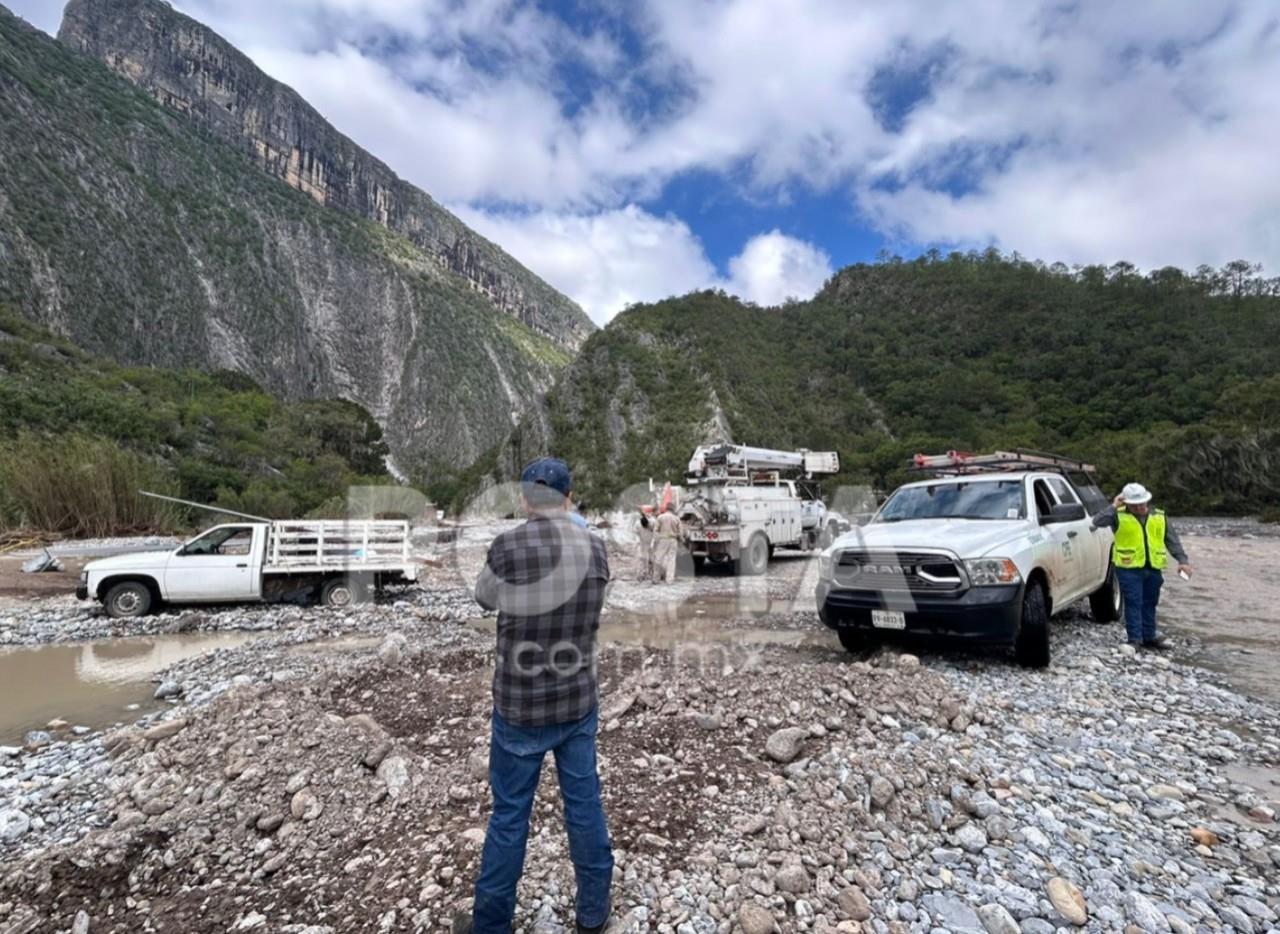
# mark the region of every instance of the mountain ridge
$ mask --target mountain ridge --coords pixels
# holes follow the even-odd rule
[[[538,400],[570,357],[568,350],[494,305],[483,293],[398,233],[352,212],[329,208],[261,170],[242,150],[220,140],[89,57],[75,52],[0,8],[0,219],[0,302],[84,348],[127,364],[238,370],[281,399],[347,398],[376,416],[400,471],[433,477],[471,462],[538,409]]]
[[[58,41],[100,61],[159,101],[252,156],[261,168],[324,205],[356,213],[406,237],[508,313],[567,350],[574,351],[595,328],[582,310],[492,243],[474,232],[426,193],[405,180],[335,127],[296,91],[267,74],[214,30],[159,0],[70,0],[64,10]]]
[[[751,306],[721,292],[700,292],[626,310],[590,339],[547,395],[547,435],[541,439],[521,431],[482,464],[493,479],[508,479],[512,463],[541,443],[572,464],[580,497],[592,508],[605,509],[632,483],[680,479],[694,445],[721,439],[768,447],[837,450],[843,470],[829,485],[891,489],[908,478],[904,468],[914,453],[1039,447],[1095,462],[1107,492],[1140,478],[1172,509],[1200,514],[1280,513],[1280,282],[1242,273],[1248,263],[1188,274],[1169,268],[1138,276],[1132,266],[1049,267],[990,251],[853,265],[838,271],[814,299],[774,308]]]

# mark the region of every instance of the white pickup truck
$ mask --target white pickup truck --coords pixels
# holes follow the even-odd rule
[[[852,652],[896,630],[1012,646],[1018,662],[1029,667],[1045,667],[1050,661],[1049,618],[1086,597],[1096,621],[1113,622],[1122,616],[1122,597],[1111,566],[1112,532],[1091,527],[1091,516],[1106,503],[1087,473],[1039,469],[1043,462],[1005,453],[971,460],[968,471],[905,485],[893,492],[870,522],[838,538],[821,556],[816,594],[820,617]]]
[[[345,606],[360,600],[384,583],[416,580],[418,567],[411,559],[408,522],[391,520],[327,521],[256,521],[217,525],[173,550],[119,555],[90,562],[82,571],[77,597],[102,601],[109,616],[120,618],[143,616],[161,603],[267,602],[311,597],[329,606]]]

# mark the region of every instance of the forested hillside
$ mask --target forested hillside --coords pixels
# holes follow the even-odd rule
[[[1246,263],[1190,275],[1171,268],[1140,276],[1127,264],[1071,270],[1002,257],[993,251],[852,266],[837,274],[812,301],[775,308],[750,307],[720,293],[700,293],[628,310],[592,339],[550,394],[551,447],[577,465],[581,493],[600,504],[637,479],[679,477],[694,443],[725,436],[746,444],[839,450],[845,470],[835,483],[870,483],[883,489],[903,480],[902,466],[916,451],[983,450],[1021,445],[1070,453],[1097,460],[1108,490],[1137,477],[1156,489],[1166,506],[1193,512],[1248,512],[1280,509],[1280,303],[1274,281],[1262,280]]]
[[[392,483],[382,464],[387,452],[379,425],[360,406],[342,401],[279,402],[242,374],[121,366],[78,350],[68,342],[40,330],[0,307],[0,526],[28,526],[71,534],[108,534],[166,526],[180,519],[172,510],[136,496],[140,487],[271,517],[296,517],[315,511],[341,515],[347,489],[351,484]]]

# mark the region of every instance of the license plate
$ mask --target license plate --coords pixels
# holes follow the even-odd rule
[[[871,617],[872,624],[874,628],[904,630],[906,625],[905,613],[896,611],[871,610]]]

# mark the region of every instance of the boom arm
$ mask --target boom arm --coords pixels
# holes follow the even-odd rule
[[[687,472],[690,477],[721,479],[748,477],[752,472],[767,471],[799,474],[808,477],[818,474],[833,474],[839,471],[838,454],[834,452],[786,451],[722,443],[720,444],[698,446],[690,460]]]

